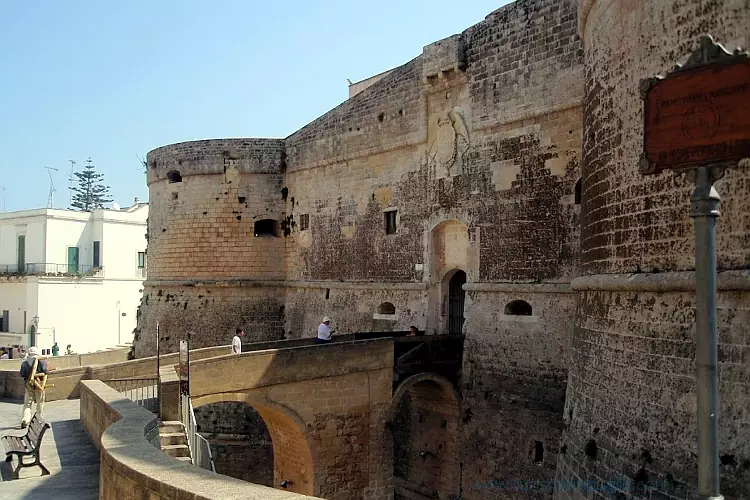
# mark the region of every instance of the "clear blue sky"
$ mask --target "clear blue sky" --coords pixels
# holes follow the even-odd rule
[[[255,0],[129,0],[125,2],[69,0],[41,2],[4,2],[0,22],[0,185],[6,188],[7,211],[45,207],[49,185],[46,166],[60,169],[55,175],[55,208],[68,208],[70,159],[76,160],[79,170],[90,155],[121,206],[131,204],[135,195],[147,200],[148,192],[138,158],[157,146],[182,141],[226,137],[284,137],[348,98],[347,78],[357,81],[402,64],[420,54],[424,45],[462,31],[509,0],[382,0],[375,2],[324,0],[261,1]]]

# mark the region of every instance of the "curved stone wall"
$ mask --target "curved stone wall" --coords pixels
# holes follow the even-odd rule
[[[282,280],[284,276],[284,215],[283,171],[286,167],[282,139],[222,139],[179,143],[155,149],[147,155],[150,207],[148,225],[148,272],[136,335],[136,353],[138,357],[151,354],[155,350],[156,320],[160,322],[161,343],[169,351],[176,350],[178,339],[189,338],[196,348],[230,342],[236,326],[244,327],[251,339],[262,340],[280,338],[282,331],[279,310],[283,302],[279,298],[279,291],[271,287],[245,294],[238,280]]]
[[[638,87],[639,79],[668,72],[675,63],[683,63],[702,35],[709,34],[729,48],[750,45],[750,4],[743,0],[698,1],[694,0],[590,0],[581,2],[579,14],[585,61],[584,146],[581,245],[581,277],[573,282],[578,299],[565,413],[566,424],[557,471],[558,480],[609,481],[627,496],[651,488],[672,499],[694,496],[697,477],[695,358],[694,230],[689,214],[691,185],[687,180],[669,173],[645,177],[638,173],[638,158],[642,150],[643,116]],[[718,224],[718,266],[726,272],[719,282],[718,312],[721,410],[719,415],[722,492],[728,499],[747,496],[750,491],[750,415],[746,412],[750,326],[750,279],[740,271],[750,266],[750,221],[750,171],[736,169],[715,185],[722,198],[722,214]],[[557,498],[582,498],[586,493],[563,486],[556,491]]]
[[[701,1],[627,1],[599,0],[591,7],[584,27],[585,83],[583,194],[581,220],[581,270],[583,275],[619,272],[661,272],[693,269],[693,233],[689,210],[691,182],[669,173],[645,177],[638,172],[638,159],[643,147],[643,105],[638,90],[640,79],[667,72],[677,63],[684,63],[702,35],[710,34],[728,47],[747,46],[750,30],[747,26],[748,6],[743,0]],[[718,229],[718,264],[721,269],[750,267],[750,245],[746,244],[750,227],[744,215],[750,212],[750,191],[745,170],[730,170],[716,186],[722,198],[722,214]]]
[[[150,205],[148,224],[149,281],[233,277],[283,279],[283,241],[280,224],[283,217],[284,201],[282,190],[283,140],[241,140],[237,139],[182,143],[159,148],[149,153],[147,158]],[[256,222],[268,219],[275,220],[277,224],[275,236],[256,236]]]
[[[267,487],[212,473],[169,457],[151,444],[146,436],[159,423],[155,415],[99,381],[81,381],[81,421],[84,428],[100,451],[100,499],[111,500],[125,498],[147,498],[151,499],[190,498],[206,500],[234,498],[288,500],[312,498]]]

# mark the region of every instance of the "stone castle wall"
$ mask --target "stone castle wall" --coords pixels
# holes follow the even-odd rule
[[[279,339],[284,332],[279,319],[283,293],[272,286],[251,289],[238,285],[237,281],[284,280],[283,193],[284,148],[282,140],[262,139],[222,139],[183,143],[162,147],[150,152],[147,158],[151,209],[148,221],[148,280],[145,285],[137,330],[136,355],[141,356],[154,352],[156,324],[159,320],[163,352],[175,352],[179,338],[189,338],[195,348],[230,343],[235,327],[242,325],[255,339]],[[256,236],[256,221],[273,220],[275,235]]]
[[[702,35],[709,34],[729,49],[750,46],[750,4],[740,0],[698,1],[649,1],[587,0],[580,5],[581,31],[585,48],[585,85],[583,191],[581,219],[581,277],[574,282],[578,298],[565,414],[567,426],[561,446],[567,451],[558,461],[558,477],[565,480],[630,481],[629,497],[638,488],[656,487],[652,498],[694,498],[697,480],[695,352],[694,232],[689,213],[692,182],[671,173],[643,177],[636,166],[643,147],[643,104],[638,93],[639,79],[667,73],[676,63],[684,63]],[[726,498],[748,497],[750,457],[747,406],[747,382],[750,287],[744,270],[750,265],[750,223],[750,179],[747,170],[735,169],[716,183],[722,213],[717,225],[718,266],[720,271],[718,306],[719,358],[721,491]],[[559,490],[558,498],[579,498],[570,490]]]
[[[149,276],[141,308],[136,353],[152,352],[158,320],[164,344],[174,351],[178,339],[188,336],[197,347],[228,342],[236,326],[244,326],[251,340],[311,337],[322,316],[329,315],[338,332],[405,330],[412,324],[432,335],[449,332],[448,282],[459,270],[466,273],[463,332],[466,336],[461,384],[461,421],[457,429],[462,495],[466,498],[505,497],[507,491],[471,489],[473,483],[503,478],[557,478],[670,477],[685,484],[694,483],[693,387],[692,292],[670,285],[674,272],[692,270],[692,227],[688,215],[689,183],[669,174],[646,178],[636,172],[642,129],[638,79],[664,71],[687,55],[703,32],[711,32],[729,46],[748,45],[748,5],[741,0],[581,0],[519,0],[492,13],[468,30],[425,47],[423,53],[287,138],[202,141],[167,146],[149,153]],[[731,285],[720,296],[722,386],[731,420],[722,421],[724,437],[744,432],[741,381],[748,292]],[[719,266],[730,271],[749,267],[747,173],[729,172],[717,187],[723,198],[719,231]],[[742,492],[744,445],[726,442],[728,485]],[[256,237],[254,222],[263,218],[279,221],[277,236]],[[641,290],[611,273],[636,273],[655,283]],[[523,300],[532,311],[519,315],[510,305]],[[591,441],[601,450],[596,460],[587,455]]]
[[[406,330],[411,324],[431,334],[448,332],[448,279],[460,270],[467,275],[464,377],[461,425],[455,429],[461,443],[452,461],[464,463],[460,476],[466,498],[473,498],[469,483],[501,475],[518,475],[538,470],[527,450],[540,440],[548,452],[543,475],[552,477],[561,427],[567,373],[566,358],[575,305],[568,283],[577,272],[579,211],[575,191],[580,175],[582,70],[575,1],[542,0],[508,5],[462,33],[427,46],[419,56],[282,141],[254,139],[184,143],[157,149],[148,156],[151,215],[149,222],[149,275],[142,308],[137,352],[146,352],[155,340],[155,322],[159,321],[163,345],[176,347],[177,339],[188,336],[196,347],[227,342],[238,324],[255,340],[313,336],[322,315],[329,315],[337,332]],[[263,215],[284,222],[282,236],[265,240],[252,237],[252,220]],[[502,313],[512,300],[527,300],[534,312],[529,318]],[[490,446],[476,446],[490,428],[497,433]],[[390,235],[385,224],[387,212],[395,212],[395,231]],[[182,182],[169,182],[173,170],[180,171]],[[381,314],[384,303],[394,306],[395,314]]]

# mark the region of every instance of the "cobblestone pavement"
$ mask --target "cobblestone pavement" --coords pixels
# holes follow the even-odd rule
[[[45,435],[41,447],[42,462],[51,472],[51,476],[42,476],[39,467],[21,468],[20,479],[11,481],[12,470],[9,464],[0,461],[0,498],[11,500],[93,500],[98,498],[99,478],[99,454],[79,422],[79,400],[65,400],[46,403],[45,408],[45,418],[52,427]],[[0,435],[20,431],[22,404],[0,399]],[[5,458],[4,450],[0,458]]]

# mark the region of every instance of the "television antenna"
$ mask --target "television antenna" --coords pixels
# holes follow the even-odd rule
[[[54,208],[54,194],[56,190],[54,184],[52,176],[51,171],[58,171],[58,168],[48,167],[44,167],[48,172],[50,183],[50,187],[49,191],[47,204],[47,208]]]
[[[76,161],[72,160],[68,160],[71,164],[71,170],[69,178],[69,194],[70,200],[69,198],[69,203],[72,207],[72,196],[73,190],[74,174],[74,170],[76,162]]]

